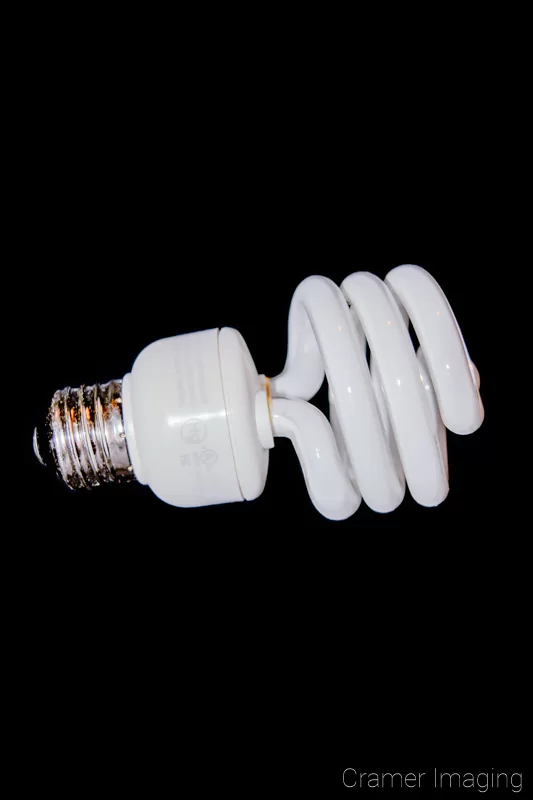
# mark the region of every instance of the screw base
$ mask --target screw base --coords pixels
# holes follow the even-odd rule
[[[70,489],[91,488],[107,482],[125,482],[136,480],[128,451],[122,412],[122,381],[114,380],[107,383],[75,388],[69,387],[56,391],[52,399],[44,430],[35,429],[33,442],[35,454],[41,463],[53,466],[58,476]]]

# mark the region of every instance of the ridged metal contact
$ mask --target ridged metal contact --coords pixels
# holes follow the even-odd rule
[[[135,479],[128,451],[122,411],[122,381],[116,380],[103,384],[73,388],[68,387],[55,392],[48,412],[44,435],[46,442],[42,441],[43,435],[36,430],[34,434],[34,450],[41,463],[52,462],[61,480],[71,489],[91,488],[107,482],[127,482]]]

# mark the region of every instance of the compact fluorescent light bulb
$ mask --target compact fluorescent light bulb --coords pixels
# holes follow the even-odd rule
[[[479,393],[479,377],[448,301],[435,280],[419,266],[403,265],[390,271],[384,282],[365,271],[348,276],[340,288],[324,276],[310,276],[297,287],[289,311],[288,350],[284,371],[272,380],[258,373],[243,337],[233,328],[214,329],[162,339],[146,346],[123,381],[55,392],[44,427],[34,432],[34,448],[39,460],[54,467],[61,479],[72,489],[89,488],[107,481],[139,480],[168,503],[182,508],[256,499],[263,490],[267,475],[269,452],[278,436],[288,437],[295,447],[310,497],[318,512],[331,519],[345,519],[356,511],[362,499],[377,512],[391,512],[402,502],[406,482],[415,501],[426,506],[437,506],[449,492],[445,428],[459,434],[471,434],[482,424],[484,412]],[[320,388],[326,374],[329,383],[330,421],[309,401]],[[408,329],[410,318],[421,346],[415,353]],[[370,351],[370,367],[365,356],[367,343]]]

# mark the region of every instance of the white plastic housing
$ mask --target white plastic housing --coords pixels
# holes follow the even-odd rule
[[[135,475],[140,482],[148,485],[160,499],[174,506],[191,507],[255,499],[264,488],[268,466],[268,450],[262,447],[255,421],[256,393],[262,389],[262,383],[242,335],[233,329],[209,330],[162,339],[149,345],[138,355],[131,372],[123,378],[123,410],[128,448]]]

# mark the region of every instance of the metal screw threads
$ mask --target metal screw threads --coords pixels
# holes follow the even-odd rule
[[[53,465],[59,477],[70,489],[91,488],[107,482],[127,482],[135,479],[128,452],[122,412],[121,380],[115,380],[104,384],[74,388],[69,387],[56,391],[52,399],[44,429],[34,431],[34,450],[41,463]]]

